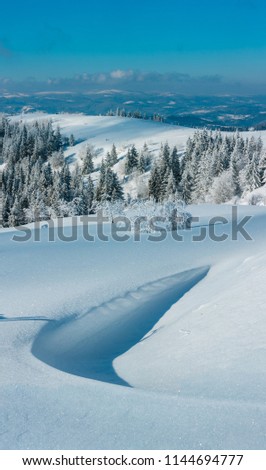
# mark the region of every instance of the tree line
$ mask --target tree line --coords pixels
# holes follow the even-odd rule
[[[2,218],[4,226],[17,226],[37,220],[44,220],[54,217],[63,217],[88,214],[96,204],[106,200],[111,202],[123,198],[123,190],[115,172],[111,168],[115,162],[115,146],[110,155],[108,154],[102,165],[100,173],[99,184],[95,186],[91,176],[94,171],[93,157],[92,150],[88,147],[81,166],[77,165],[72,172],[64,156],[64,151],[67,146],[74,144],[74,137],[68,138],[63,137],[59,128],[53,129],[52,121],[28,123],[11,122],[3,117],[0,121],[0,154],[1,162],[5,164],[2,176],[3,198],[3,211]]]
[[[134,145],[129,146],[125,155],[119,157],[115,145],[107,153],[99,166],[95,165],[95,152],[91,146],[87,146],[83,155],[81,165],[77,165],[71,170],[63,151],[76,143],[74,136],[64,137],[58,127],[54,129],[51,120],[28,123],[10,121],[4,117],[0,121],[0,161],[5,164],[2,177],[3,189],[3,212],[2,217],[4,226],[18,226],[39,219],[89,214],[105,203],[114,204],[120,201],[127,205],[138,200],[159,202],[182,200],[186,203],[211,202],[220,203],[239,198],[266,183],[266,156],[261,138],[256,139],[253,135],[244,139],[240,133],[224,134],[218,131],[198,130],[188,140],[184,151],[178,151],[177,146],[172,148],[166,143],[162,145],[158,156],[154,155],[145,143],[140,152]],[[127,181],[132,181],[136,186],[141,180],[142,190],[133,200],[131,194],[123,194]]]
[[[222,203],[234,199],[240,198],[264,185],[266,181],[266,156],[261,138],[250,137],[244,138],[237,132],[231,135],[205,130],[196,131],[193,136],[188,138],[185,151],[181,156],[175,146],[171,152],[167,143],[162,149],[160,157],[152,167],[149,183],[149,196],[159,201],[167,199],[174,194],[179,196],[186,204],[191,203],[207,202]]]

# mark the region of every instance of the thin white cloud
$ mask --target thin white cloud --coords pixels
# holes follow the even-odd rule
[[[110,74],[110,77],[114,79],[122,79],[131,77],[133,75],[133,71],[131,70],[124,70],[118,69],[114,71],[113,70]]]

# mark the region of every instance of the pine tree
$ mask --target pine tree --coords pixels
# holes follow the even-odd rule
[[[199,169],[195,183],[194,188],[193,199],[196,201],[204,201],[213,181],[212,172],[212,154],[207,151],[201,157],[199,164]]]
[[[61,149],[58,151],[56,151],[52,152],[50,159],[50,161],[54,169],[57,169],[63,166],[65,161],[64,156],[63,150]],[[36,153],[36,158],[34,155],[34,162],[37,161],[38,157],[38,153]]]
[[[266,183],[266,152],[260,154],[259,167],[260,182],[261,184],[262,185]]]
[[[75,145],[75,139],[73,134],[71,134],[69,138],[69,146],[72,147]]]
[[[10,226],[14,226],[14,227],[23,225],[25,222],[25,217],[23,209],[21,205],[21,203],[18,197],[16,197],[15,200],[14,204],[10,212],[8,222]]]
[[[163,152],[162,157],[163,163],[166,168],[170,168],[171,164],[170,155],[170,149],[168,143],[164,143],[166,144],[163,147]]]
[[[260,172],[259,171],[257,158],[257,154],[255,152],[253,156],[246,168],[246,185],[245,189],[248,191],[252,191],[256,189],[261,186]]]
[[[60,128],[61,127],[57,126],[53,141],[54,141],[53,148],[54,151],[59,151],[62,147],[63,146],[61,133]]]
[[[152,170],[148,184],[149,196],[157,202],[158,202],[160,198],[161,188],[161,177],[159,169],[157,165],[155,165]]]
[[[48,161],[48,163],[44,168],[43,172],[45,180],[45,186],[46,188],[53,185],[53,174],[51,166],[51,165]]]
[[[165,192],[165,199],[173,199],[175,195],[176,195],[178,190],[175,176],[174,175],[173,170],[171,170],[169,175],[167,184]]]
[[[112,166],[112,160],[110,152],[107,152],[105,160],[105,164],[107,168],[108,167],[111,168]]]
[[[90,176],[89,176],[87,181],[87,185],[85,187],[83,191],[84,197],[85,197],[88,210],[88,212],[92,210],[93,203],[94,199],[94,185],[92,180]]]
[[[229,140],[228,136],[225,136],[221,146],[220,153],[221,158],[220,158],[223,170],[225,170],[229,169],[230,165],[230,157],[231,153],[230,138]],[[218,159],[219,152],[217,152],[217,157]],[[220,170],[220,166],[218,166],[218,171]]]
[[[82,172],[84,174],[90,174],[94,171],[93,156],[91,151],[88,147],[83,161]]]
[[[231,156],[230,168],[232,177],[232,180],[234,188],[234,192],[236,196],[240,196],[241,195],[241,191],[239,179],[238,162],[238,156],[235,151],[234,151]]]
[[[3,206],[2,216],[3,226],[6,227],[8,226],[10,218],[10,212],[11,210],[10,205],[9,196],[7,196],[4,201]]]
[[[68,202],[71,201],[72,196],[71,185],[71,174],[69,168],[70,167],[66,164],[65,164],[60,173],[61,186],[62,196],[64,200]]]
[[[151,161],[148,147],[146,143],[144,143],[143,148],[140,155],[138,165],[138,169],[140,173],[144,173],[149,169]]]
[[[111,172],[113,173],[112,178],[112,196],[111,201],[113,202],[119,200],[124,200],[124,195],[123,190],[118,178],[117,174],[115,172]]]
[[[77,162],[76,164],[73,171],[72,170],[71,179],[71,191],[73,198],[79,197],[82,192],[84,181],[84,177],[82,174],[82,169]]]
[[[105,181],[106,173],[106,166],[104,162],[105,161],[102,161],[100,169],[100,174],[97,187],[96,188],[95,196],[96,200],[96,201],[100,202],[103,200],[104,190]]]
[[[159,196],[158,194],[159,201],[162,201],[167,198],[167,191],[168,183],[170,175],[170,171],[169,167],[166,167],[164,172],[165,173],[161,174],[161,177],[159,189]]]
[[[112,165],[111,166],[115,165],[118,161],[118,157],[117,153],[116,146],[113,144],[110,155]]]
[[[187,204],[191,203],[192,199],[193,181],[192,175],[191,174],[189,170],[185,169],[185,170],[182,176],[181,185],[181,193],[183,201]]]
[[[122,187],[119,181],[116,173],[111,170],[111,168],[107,167],[105,171],[103,185],[102,185],[100,190],[98,189],[99,187],[99,183],[98,185],[96,193],[96,197],[97,201],[102,202],[107,201],[112,202],[119,199],[123,200],[123,192]]]
[[[125,168],[125,170],[126,174],[130,174],[137,168],[138,164],[138,154],[135,146],[133,145],[128,151],[126,159]]]
[[[138,169],[141,174],[145,173],[146,169],[146,165],[145,158],[143,155],[144,154],[141,154],[139,160],[138,165]]]
[[[175,146],[172,151],[171,156],[171,165],[170,165],[173,175],[175,182],[177,188],[181,181],[181,171],[179,158],[176,146]]]

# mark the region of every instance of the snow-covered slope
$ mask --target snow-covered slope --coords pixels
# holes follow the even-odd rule
[[[144,233],[139,241],[117,242],[113,240],[89,242],[82,237],[82,225],[78,229],[77,241],[48,241],[49,229],[41,229],[41,241],[13,242],[13,231],[3,229],[0,233],[1,275],[0,365],[1,387],[0,417],[1,421],[1,448],[48,448],[52,449],[129,448],[188,448],[223,449],[266,448],[265,424],[266,416],[266,380],[265,376],[266,348],[265,284],[266,278],[266,213],[264,207],[240,207],[238,216],[253,215],[246,227],[253,240],[232,240],[231,206],[204,206],[190,207],[193,215],[201,217],[192,230],[183,232],[183,241],[176,241],[170,236],[162,242],[151,242]],[[228,234],[228,240],[221,242],[213,241],[208,234],[202,242],[191,240],[201,229],[208,228],[210,217],[216,215],[227,216],[228,223],[217,226],[215,232]],[[71,225],[66,221],[65,235],[71,233]],[[96,233],[96,226],[90,223],[90,234]],[[105,225],[105,233],[110,233],[110,227]]]
[[[30,122],[37,120],[43,120],[51,119],[55,126],[59,125],[64,135],[69,136],[73,134],[77,141],[83,141],[67,151],[66,155],[78,154],[83,146],[89,144],[100,150],[99,154],[103,157],[106,152],[111,150],[113,143],[116,145],[119,154],[124,154],[129,145],[135,144],[139,150],[145,142],[151,150],[157,152],[160,148],[161,143],[167,142],[171,146],[176,145],[179,149],[183,149],[189,136],[195,132],[195,128],[190,128],[165,124],[163,123],[138,119],[115,116],[89,116],[81,114],[58,114],[30,113],[13,116],[12,119]],[[249,131],[241,133],[244,138],[252,135],[256,138],[261,137],[265,146],[266,142],[266,131]]]
[[[44,119],[52,119],[55,126],[59,124],[63,134],[68,136],[74,134],[76,141],[83,141],[67,151],[66,156],[78,154],[84,145],[90,144],[100,151],[99,154],[101,158],[108,152],[114,143],[117,147],[118,154],[124,154],[130,145],[135,144],[140,150],[144,143],[146,142],[150,149],[155,151],[160,149],[161,143],[167,142],[172,146],[177,145],[183,148],[189,135],[193,134],[194,129],[163,124],[164,123],[113,116],[89,116],[78,114],[60,114],[56,115],[39,113],[34,113],[15,116],[12,119],[28,122]]]
[[[184,150],[188,137],[194,135],[195,129],[169,125],[163,123],[131,118],[112,116],[88,116],[80,114],[57,114],[29,113],[11,117],[10,119],[28,122],[51,119],[55,128],[58,124],[63,134],[69,137],[72,133],[76,140],[75,145],[66,149],[64,153],[67,162],[73,171],[76,164],[82,165],[82,160],[85,156],[86,148],[90,145],[94,155],[94,167],[96,171],[92,175],[92,180],[97,181],[99,175],[98,170],[102,160],[115,143],[119,162],[113,167],[122,184],[125,195],[129,194],[133,198],[146,196],[149,176],[149,171],[142,175],[136,173],[133,178],[125,178],[125,157],[129,148],[134,144],[140,154],[145,143],[152,161],[159,155],[162,144],[168,143],[171,148],[176,147],[181,154]],[[260,191],[253,194],[247,193],[239,203],[265,204],[265,197]],[[266,131],[250,131],[241,133],[244,139],[252,136],[261,138],[266,147]]]

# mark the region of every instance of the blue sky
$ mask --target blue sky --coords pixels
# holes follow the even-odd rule
[[[195,76],[214,75],[218,74],[230,79],[252,80],[254,82],[264,82],[266,74],[266,2],[259,0],[164,0],[106,0],[50,1],[38,2],[30,0],[14,0],[1,3],[0,54],[0,77],[46,79],[50,77],[71,77],[77,74],[117,70],[132,70],[187,73]]]

